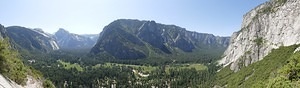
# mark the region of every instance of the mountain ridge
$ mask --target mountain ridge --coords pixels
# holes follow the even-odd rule
[[[59,48],[54,38],[51,37],[51,35],[47,34],[39,29],[31,29],[19,26],[9,26],[11,27],[6,27],[7,35],[13,43],[12,44],[17,47],[15,48],[30,50],[34,51],[35,50],[45,52],[49,52],[53,50],[58,50]]]
[[[217,37],[211,34],[200,33],[187,31],[186,29],[178,26],[172,25],[166,25],[159,23],[154,22],[156,21],[147,21],[141,20],[143,21],[128,19],[118,19],[106,26],[100,34],[98,41],[93,49],[92,47],[91,53],[96,54],[103,52],[107,52],[113,56],[119,58],[127,58],[127,57],[134,58],[144,58],[149,56],[149,52],[153,51],[156,53],[172,54],[170,53],[177,51],[176,48],[180,49],[181,51],[188,52],[192,52],[194,49],[218,47],[222,48],[227,47],[229,41],[229,37]],[[154,50],[150,49],[149,50],[149,46],[154,48]],[[126,54],[130,56],[122,56],[122,54]],[[116,46],[120,44],[122,46]],[[209,46],[203,46],[207,44]],[[130,54],[133,54],[132,57]]]

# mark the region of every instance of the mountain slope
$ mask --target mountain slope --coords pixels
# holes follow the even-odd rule
[[[41,73],[32,68],[27,66],[23,64],[22,60],[19,59],[20,55],[10,47],[10,46],[7,39],[3,40],[0,40],[0,87],[3,88],[41,88],[45,87],[50,88],[54,88],[53,84],[47,80],[46,80],[42,77]]]
[[[51,83],[46,83],[43,81],[45,81],[42,77],[39,72],[23,64],[22,60],[18,59],[20,58],[19,54],[15,51],[13,49],[10,45],[9,43],[9,39],[6,36],[6,30],[0,23],[0,33],[1,31],[0,40],[0,87],[3,88],[38,88],[47,87],[42,85],[49,85],[53,87]],[[5,39],[2,38],[4,37]]]
[[[95,43],[95,39],[94,41],[88,37],[83,36],[71,33],[70,33],[67,31],[61,28],[54,34],[56,35],[54,35],[60,48],[63,49],[82,49],[94,47],[93,46]]]
[[[277,48],[281,46],[289,46],[295,44],[300,44],[299,36],[300,38],[300,7],[299,9],[300,4],[300,0],[270,0],[270,1],[260,5],[249,12],[245,15],[243,21],[241,30],[238,32],[236,32],[232,35],[230,44],[224,54],[224,58],[218,62],[225,66],[230,65],[231,70],[237,71],[244,66],[247,66],[262,59],[271,52],[272,49]]]
[[[187,31],[186,29],[173,25],[166,25],[158,23],[154,21],[143,21],[127,19],[120,19],[113,22],[106,26],[100,34],[98,41],[91,51],[92,54],[108,54],[116,58],[121,59],[137,59],[149,57],[159,55],[171,55],[183,53],[193,52],[197,50],[203,51],[208,50],[218,50],[222,51],[226,48],[229,42],[229,37],[220,37],[209,34],[200,33]]]
[[[235,72],[230,69],[230,66],[227,66],[217,73],[217,78],[215,82],[215,86],[216,85],[227,88],[280,88],[298,88],[300,87],[299,82],[300,73],[299,66],[299,59],[300,54],[299,49],[299,45],[291,45],[293,46],[283,47],[283,46],[278,48],[278,49],[271,50],[271,52],[261,60],[246,67],[242,67],[238,72]]]
[[[53,38],[49,34],[45,33],[40,29],[31,29],[23,27],[17,26],[11,26],[6,28],[7,30],[7,35],[12,41],[14,45],[15,46],[19,49],[23,49],[31,51],[37,51],[48,52],[54,50],[58,50],[59,48],[57,44]]]

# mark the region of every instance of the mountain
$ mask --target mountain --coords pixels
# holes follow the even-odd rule
[[[25,49],[31,51],[38,51],[47,52],[55,50],[58,50],[59,48],[54,38],[51,37],[51,35],[44,32],[40,29],[31,29],[23,27],[17,26],[11,26],[6,28],[7,30],[7,34],[9,38],[13,41],[14,46],[15,46],[19,49]]]
[[[219,64],[223,64],[224,68],[220,69],[216,76],[215,88],[299,88],[300,76],[300,38],[299,40],[300,34],[300,0],[271,0],[264,3],[251,10],[251,11],[244,15],[244,19],[242,25],[241,31],[236,32],[232,35],[230,44],[224,54],[223,58],[219,62]]]
[[[157,23],[154,21],[145,21],[126,19],[120,19],[113,22],[106,26],[100,34],[99,38],[96,44],[90,52],[93,54],[104,54],[102,53],[108,54],[116,58],[121,59],[137,59],[149,57],[157,55],[161,55],[178,54],[178,52],[188,53],[193,52],[197,50],[203,51],[208,50],[221,50],[219,51],[225,50],[229,43],[229,37],[221,37],[215,36],[211,34],[200,33],[188,31],[184,28],[179,27],[174,25],[168,25]]]
[[[74,34],[69,32],[64,29],[60,28],[55,34],[56,35],[54,35],[60,48],[63,49],[84,49],[93,47],[96,41],[94,37],[93,41],[91,38],[84,36],[76,34]],[[92,37],[94,36],[89,36]]]
[[[0,82],[1,88],[34,88],[32,87],[40,88],[49,86],[53,86],[53,85],[49,80],[45,80],[40,74],[41,73],[35,70],[35,69],[28,66],[24,64],[20,57],[19,53],[14,50],[9,42],[15,40],[15,39],[10,40],[10,37],[6,37],[10,35],[10,33],[16,28],[12,27],[8,27],[11,29],[9,30],[8,30],[3,26],[0,24],[0,70]],[[20,31],[25,33],[21,33],[25,35],[26,35],[28,31]],[[25,39],[27,39],[29,38],[27,35],[27,38],[24,37],[19,40]],[[36,40],[31,40],[33,41],[29,41],[27,42],[32,42]],[[15,34],[20,34],[18,33],[12,33]],[[7,38],[8,39],[3,39],[3,38]]]
[[[245,15],[243,21],[241,30],[233,34],[230,44],[226,51],[225,50],[224,57],[218,62],[225,66],[217,73],[216,82],[216,88],[220,87],[237,88],[287,88],[285,87],[294,88],[299,88],[300,76],[300,52],[299,54],[300,46],[300,42],[299,38],[300,34],[300,7],[300,0],[271,0],[265,3],[264,3],[253,9]]]
[[[220,64],[224,64],[224,66],[230,65],[231,70],[237,71],[244,66],[247,66],[260,60],[271,52],[272,49],[280,48],[278,47],[283,46],[289,46],[295,44],[300,44],[300,15],[300,1],[296,0],[272,0],[260,5],[244,15],[244,19],[242,23],[242,27],[240,31],[234,33],[231,37],[231,41],[229,46],[227,50],[225,51],[223,59],[219,61]]]

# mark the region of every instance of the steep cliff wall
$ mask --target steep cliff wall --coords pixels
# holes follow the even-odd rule
[[[218,62],[224,66],[231,65],[230,68],[231,70],[238,71],[242,67],[258,61],[268,54],[271,50],[280,46],[287,46],[300,43],[300,0],[271,0],[267,2],[260,5],[244,15],[242,26],[240,31],[233,33],[230,44],[225,52],[223,58]]]

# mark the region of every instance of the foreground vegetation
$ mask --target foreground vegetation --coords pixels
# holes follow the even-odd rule
[[[26,79],[28,72],[27,74],[28,67],[27,69],[19,58],[18,60],[18,54],[10,49],[8,48],[10,47],[8,42],[6,41],[8,40],[0,40],[0,68],[1,66],[0,72],[5,76],[6,76],[17,83],[20,84],[24,85],[25,83],[25,79]]]
[[[298,52],[294,53],[295,49],[300,46],[298,45],[294,45],[286,47],[281,47],[277,49],[272,50],[264,59],[260,61],[250,65],[248,67],[244,67],[239,71],[235,73],[229,69],[229,65],[221,70],[221,71],[217,73],[217,80],[216,85],[223,86],[225,86],[229,88],[236,88],[240,87],[245,88],[272,88],[276,87],[281,88],[290,88],[294,87],[298,88],[299,86],[300,68],[299,60],[300,62],[300,52]]]
[[[29,67],[23,64],[22,60],[19,59],[20,57],[19,53],[18,53],[12,49],[8,42],[8,39],[4,39],[6,40],[0,40],[0,73],[6,77],[7,77],[13,81],[20,85],[25,85],[27,80],[26,79],[28,75],[32,76],[38,80],[42,81],[45,88],[52,88],[55,86],[48,80],[44,80],[42,77],[42,73],[38,71],[31,67]]]

